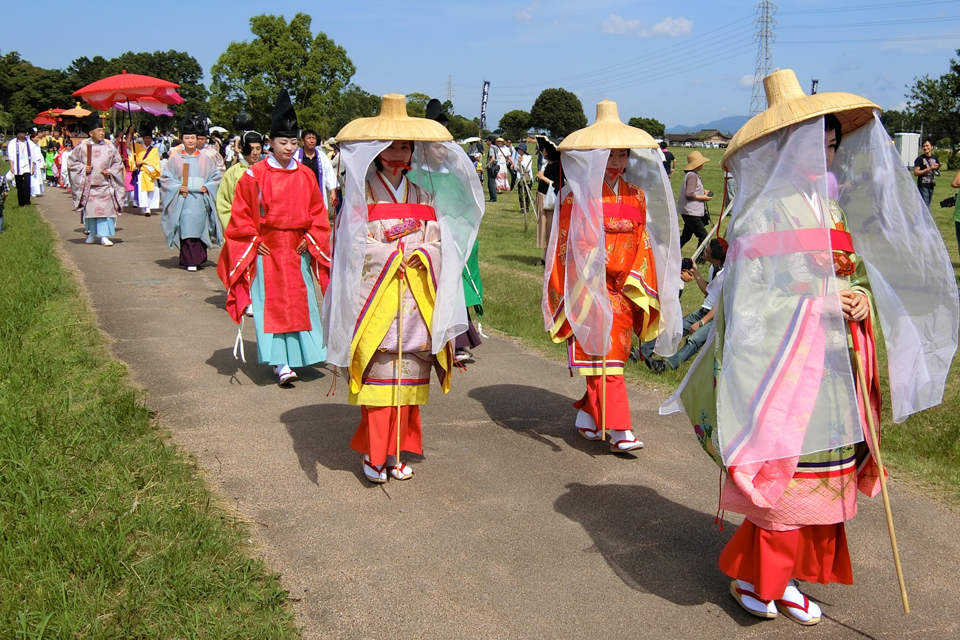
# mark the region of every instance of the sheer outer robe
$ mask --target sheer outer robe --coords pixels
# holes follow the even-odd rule
[[[543,292],[543,311],[546,330],[555,336],[562,336],[561,327],[568,322],[570,331],[586,354],[601,356],[609,351],[613,317],[612,303],[607,293],[606,276],[607,260],[602,206],[603,180],[609,149],[583,151],[565,151],[562,155],[562,170],[568,182],[560,201],[572,196],[566,248],[562,255],[558,250],[559,216],[555,216],[548,249]],[[658,153],[651,149],[631,149],[629,164],[622,178],[643,190],[646,203],[646,226],[655,263],[657,292],[680,291],[680,263],[679,232],[675,206],[667,177]],[[657,337],[656,351],[662,355],[672,355],[676,350],[682,334],[682,314],[678,297],[667,294],[659,299],[659,324],[647,334]],[[552,290],[551,276],[558,269],[564,272],[560,284],[562,290]]]
[[[844,139],[832,166],[840,185],[836,194],[846,213],[845,225],[852,237],[856,272],[849,283],[833,274],[836,236],[830,234],[828,187],[823,148],[823,122],[818,118],[752,142],[729,160],[740,187],[727,236],[731,243],[715,329],[675,395],[661,407],[661,414],[686,409],[705,448],[717,462],[745,471],[731,474],[740,494],[747,498],[733,509],[753,513],[751,519],[768,528],[814,524],[826,509],[809,505],[829,496],[795,490],[801,473],[817,472],[813,465],[842,476],[840,466],[853,464],[863,474],[865,460],[860,453],[852,462],[842,451],[862,439],[861,414],[865,409],[855,391],[845,323],[840,315],[838,289],[872,286],[890,360],[891,396],[895,406],[915,411],[940,401],[944,378],[956,344],[957,311],[956,292],[942,240],[907,173],[897,166],[892,146],[877,119]],[[834,496],[833,523],[853,516],[849,492]],[[864,330],[867,372],[870,376],[871,335]],[[736,500],[737,494],[723,498],[727,505]]]
[[[358,295],[364,268],[368,234],[367,219],[366,182],[374,170],[372,164],[375,157],[389,145],[390,141],[367,141],[342,144],[340,158],[345,169],[344,204],[338,217],[330,287],[323,303],[324,333],[328,341],[328,363],[347,368],[351,362],[351,347],[365,300]],[[452,340],[468,327],[461,274],[476,237],[483,211],[483,195],[470,160],[457,144],[441,143],[447,150],[444,166],[454,175],[461,191],[470,195],[460,200],[462,209],[446,210],[438,206],[436,214],[441,236],[441,259],[435,308],[431,324],[432,353],[437,354]],[[417,142],[413,160],[414,165],[424,164],[422,144]]]
[[[103,141],[99,144],[82,143],[68,156],[68,170],[71,184],[74,191],[77,208],[84,212],[84,217],[97,218],[116,218],[121,212],[124,187],[123,163],[119,153],[114,146]],[[92,170],[90,175],[85,174],[88,154],[90,154]],[[104,170],[109,171],[109,178],[102,175]]]
[[[427,164],[416,166],[406,177],[433,194],[437,209],[444,211],[456,211],[468,209],[470,205],[469,200],[472,196],[472,192],[466,192],[460,189],[460,184],[456,175],[447,170],[432,170]],[[478,256],[478,244],[475,240],[462,273],[465,305],[481,307],[480,314],[482,315],[483,284],[480,276]]]
[[[352,347],[349,371],[349,401],[354,404],[383,407],[396,405],[398,387],[400,405],[425,404],[429,399],[430,369],[434,363],[444,392],[449,391],[452,360],[452,345],[451,341],[433,358],[430,329],[435,308],[442,247],[439,226],[435,221],[393,218],[367,222],[368,232],[365,255],[364,274],[357,294],[364,301]],[[376,174],[368,181],[367,194],[369,204],[394,202],[390,187],[382,177]],[[407,180],[400,187],[407,193],[395,202],[435,206],[429,193]],[[398,316],[401,289],[399,267],[405,256],[419,258],[422,265],[415,267],[408,263],[404,274],[402,337],[399,331]],[[391,238],[398,230],[412,225],[417,227],[401,237]],[[402,360],[396,357],[402,345]]]
[[[264,331],[274,334],[311,330],[305,284],[301,272],[301,259],[295,248],[305,237],[311,258],[311,271],[325,292],[329,279],[329,223],[321,194],[315,179],[307,168],[297,163],[294,170],[278,169],[263,161],[245,170],[237,182],[225,242],[218,264],[218,273],[227,290],[227,311],[236,323],[240,323],[244,310],[251,300],[250,288],[253,281],[258,246],[262,243],[270,248],[271,255],[262,257],[266,295],[264,314]]]
[[[188,158],[181,153],[171,157],[167,163],[160,180],[162,213],[161,225],[170,248],[179,248],[181,237],[199,237],[207,248],[220,243],[222,232],[216,218],[216,205],[215,200],[221,175],[213,161],[204,154],[196,154]],[[188,192],[185,197],[180,195],[179,190],[182,184],[184,162],[190,163]],[[201,193],[200,187],[206,187],[207,193]]]
[[[629,354],[634,333],[643,341],[654,339],[659,331],[660,299],[658,294],[656,265],[645,224],[629,218],[604,216],[603,247],[606,256],[605,273],[605,287],[602,293],[610,302],[612,314],[609,349],[606,354],[608,375],[620,375]],[[569,240],[569,230],[573,199],[572,193],[565,188],[558,218],[557,254],[552,262],[553,269],[549,276],[549,292],[551,307],[557,309],[556,321],[551,330],[553,341],[560,342],[575,337],[571,325],[564,316],[564,304],[567,251]],[[646,215],[646,201],[643,191],[619,179],[615,186],[617,193],[604,182],[602,204],[621,204],[632,209],[642,217]],[[581,375],[601,375],[602,368],[596,357],[586,352],[575,338],[569,344],[569,365]]]

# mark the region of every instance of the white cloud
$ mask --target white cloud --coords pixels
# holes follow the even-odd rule
[[[641,35],[664,35],[674,37],[688,34],[692,31],[693,21],[683,18],[667,18],[655,25],[649,30]]]
[[[611,15],[609,18],[601,23],[601,30],[605,33],[616,35],[623,35],[628,34],[632,35],[641,28],[641,21],[626,19],[617,15]]]
[[[635,19],[629,19],[614,14],[600,24],[601,30],[605,33],[613,35],[624,35],[636,37],[653,37],[662,36],[675,37],[689,34],[692,30],[693,22],[685,18],[668,18],[649,28],[644,28],[642,21]]]
[[[739,89],[752,90],[754,85],[755,77],[753,74],[748,74],[743,76],[737,82]]]
[[[535,2],[530,5],[522,9],[515,11],[514,14],[515,18],[520,21],[526,23],[532,23],[535,17],[534,12],[539,8],[540,4],[539,2]]]

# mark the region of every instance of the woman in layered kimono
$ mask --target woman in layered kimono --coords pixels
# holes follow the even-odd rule
[[[661,413],[686,410],[703,447],[726,474],[719,505],[746,518],[720,555],[719,568],[732,578],[730,593],[747,612],[762,618],[785,616],[806,626],[820,622],[822,610],[799,591],[798,581],[853,583],[844,523],[857,513],[857,490],[873,496],[880,490],[872,438],[863,438],[868,423],[879,424],[880,392],[874,335],[880,319],[891,331],[886,337],[894,420],[939,403],[957,342],[958,317],[957,288],[942,239],[869,100],[843,92],[805,96],[792,70],[780,70],[763,79],[770,107],[747,123],[732,139],[723,161],[740,186],[727,232],[729,247],[714,329],[676,394],[661,409]]]
[[[212,160],[197,150],[198,134],[206,132],[206,124],[188,114],[181,124],[181,140],[184,150],[170,158],[160,178],[162,205],[161,226],[169,247],[179,249],[179,265],[194,273],[207,260],[207,249],[222,242],[222,233],[216,215],[216,193],[221,177],[220,172]]]
[[[384,97],[380,116],[356,120],[343,128],[337,136],[346,173],[343,209],[338,217],[330,287],[324,301],[324,332],[328,339],[328,362],[346,370],[349,383],[349,403],[362,406],[361,422],[350,445],[363,455],[363,473],[373,483],[383,483],[388,477],[404,481],[412,476],[413,468],[399,460],[397,448],[417,454],[423,453],[419,406],[428,402],[431,370],[436,370],[444,392],[449,391],[453,357],[453,339],[467,328],[461,273],[475,239],[483,209],[481,190],[469,158],[437,121],[407,117],[404,96],[391,94]],[[420,174],[415,183],[409,176],[412,166],[425,166],[424,147],[429,144],[443,149],[431,149],[434,169]]]
[[[681,334],[679,299],[672,293],[680,288],[679,232],[672,194],[654,139],[643,131],[620,122],[615,103],[606,100],[598,104],[596,123],[571,134],[560,145],[561,169],[567,182],[559,197],[559,214],[554,222],[547,254],[543,304],[545,327],[555,342],[568,342],[569,368],[586,378],[586,394],[573,405],[580,410],[575,425],[581,435],[588,440],[602,440],[611,432],[610,450],[618,454],[643,448],[633,431],[623,372],[635,333],[643,341],[657,339],[657,353],[673,355]],[[658,291],[672,292],[662,299]]]

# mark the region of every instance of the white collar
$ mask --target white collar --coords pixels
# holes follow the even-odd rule
[[[393,192],[394,198],[397,203],[405,203],[406,201],[405,197],[406,187],[406,176],[403,176],[397,189],[394,189],[390,181],[386,179],[386,175],[384,173],[382,180],[383,185]]]
[[[284,169],[276,159],[272,152],[267,159],[268,165],[274,168],[279,169]],[[297,163],[295,159],[291,157],[290,163],[288,165],[285,169],[290,170],[296,168]]]

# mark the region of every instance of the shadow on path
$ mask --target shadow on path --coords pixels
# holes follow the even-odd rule
[[[548,446],[557,453],[564,450],[554,439],[561,439],[571,448],[593,455],[606,452],[607,447],[601,443],[589,442],[580,436],[574,426],[577,410],[572,407],[573,400],[565,396],[540,388],[521,385],[502,384],[475,388],[468,393],[469,397],[480,402],[490,419],[499,426],[516,432]]]
[[[230,385],[241,385],[245,382],[236,374],[241,373],[258,386],[268,386],[277,384],[277,378],[270,365],[262,364],[257,361],[257,345],[255,341],[244,340],[244,351],[247,359],[246,363],[234,357],[232,347],[216,350],[205,362],[216,369],[218,375],[230,378]],[[295,368],[299,381],[281,389],[294,388],[299,384],[315,382],[326,377],[326,372],[320,368],[321,364]]]
[[[744,627],[761,621],[743,611],[729,595],[729,580],[717,567],[717,557],[733,531],[719,532],[712,516],[688,508],[663,497],[651,488],[631,485],[588,485],[573,483],[566,485],[567,492],[554,501],[555,510],[583,527],[595,544],[585,552],[599,552],[617,576],[631,588],[655,595],[681,606],[695,606],[708,602],[717,605]]]
[[[360,462],[361,455],[349,448],[349,443],[360,421],[361,411],[359,406],[344,404],[320,404],[301,407],[284,412],[280,418],[292,440],[294,450],[297,455],[301,469],[314,485],[318,483],[317,464],[333,471],[348,471],[354,473],[362,481],[363,475]]]

